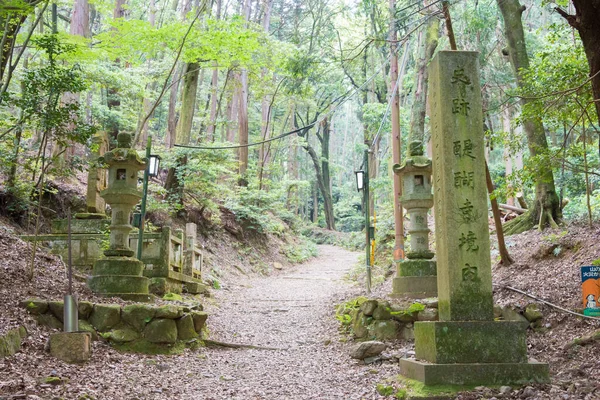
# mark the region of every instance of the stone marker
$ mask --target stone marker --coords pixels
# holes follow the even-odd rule
[[[63,332],[59,333],[55,333],[50,336],[50,351],[51,355],[59,359],[68,363],[82,363],[88,360],[91,356],[91,334],[88,332]]]
[[[431,63],[429,74],[430,78],[431,119],[433,139],[433,161],[439,322],[415,322],[415,355],[417,360],[401,359],[401,372],[408,377],[422,381],[428,385],[450,384],[467,385],[495,385],[531,382],[548,382],[548,364],[527,362],[527,350],[525,330],[521,323],[513,321],[494,321],[492,289],[490,247],[483,134],[482,107],[479,82],[478,52],[441,51]]]
[[[401,199],[402,207],[406,209],[410,219],[408,230],[410,237],[410,251],[406,253],[407,258],[397,264],[397,276],[394,278],[392,296],[396,297],[425,298],[437,296],[436,262],[432,260],[434,253],[429,250],[429,232],[427,220],[428,211],[433,205],[433,196],[431,192],[431,183],[432,163],[430,159],[423,154],[422,143],[413,141],[409,146],[409,156],[402,165],[396,164],[393,168],[394,172],[402,177],[402,195]]]
[[[149,290],[150,280],[142,275],[145,266],[140,260],[133,258],[134,252],[129,246],[129,234],[133,227],[130,224],[131,211],[141,198],[142,194],[137,188],[139,171],[144,170],[146,164],[131,146],[131,134],[119,133],[118,138],[118,147],[107,153],[99,160],[108,165],[108,187],[100,193],[104,199],[111,207],[111,219],[109,243],[109,248],[104,251],[105,258],[97,260],[94,265],[92,275],[88,282],[89,287],[93,292],[108,296],[117,296],[128,300],[141,301],[150,301]]]

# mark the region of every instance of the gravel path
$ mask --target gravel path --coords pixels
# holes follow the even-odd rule
[[[48,399],[53,398],[78,399],[87,398],[98,399],[249,399],[380,399],[374,387],[386,378],[399,373],[397,363],[361,364],[347,356],[352,342],[344,343],[334,315],[335,305],[361,293],[360,289],[343,280],[344,275],[356,262],[359,254],[331,246],[320,246],[320,257],[265,278],[247,278],[214,293],[215,299],[208,302],[210,338],[214,340],[276,348],[281,350],[205,348],[175,356],[150,356],[119,353],[103,343],[94,343],[94,353],[91,361],[82,366],[65,364],[49,356],[43,349],[48,333],[35,327],[20,353],[0,361],[0,398]],[[39,382],[48,376],[57,376],[66,380],[65,384],[55,386]]]

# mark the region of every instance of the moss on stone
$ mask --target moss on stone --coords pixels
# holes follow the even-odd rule
[[[171,293],[166,293],[163,297],[164,300],[173,301],[181,301],[183,300],[182,296],[176,293],[173,293],[169,292]]]
[[[44,300],[32,298],[33,299],[26,299],[19,304],[26,309],[30,314],[34,315],[38,315],[46,313],[48,309],[48,302]]]
[[[195,328],[194,320],[191,314],[187,314],[176,320],[177,332],[177,336],[178,340],[189,340],[198,337],[198,333]]]
[[[62,322],[64,321],[64,302],[60,301],[49,301],[48,304],[50,310],[55,317]]]
[[[398,322],[393,320],[375,320],[368,327],[368,336],[375,339],[382,340],[395,340],[398,336],[400,326]]]
[[[183,313],[180,307],[178,307],[174,305],[164,305],[157,308],[155,314],[155,318],[159,318],[174,319],[181,317]]]
[[[121,318],[120,319],[121,307],[116,304],[96,304],[90,317],[89,321],[98,331],[103,332],[108,331],[119,323]]]
[[[177,342],[171,345],[157,344],[144,339],[139,339],[134,341],[125,343],[113,343],[113,347],[117,350],[132,353],[139,353],[153,355],[166,355],[181,354],[186,347],[184,342]]]
[[[98,340],[98,334],[94,327],[86,320],[82,319],[79,319],[78,323],[79,331],[88,332],[90,333],[92,341],[93,340],[94,341]]]
[[[142,332],[148,322],[150,322],[154,317],[157,310],[153,307],[148,305],[142,304],[130,304],[132,305],[127,305],[122,308],[121,315],[122,320],[130,325],[139,332]]]
[[[147,324],[144,330],[144,338],[153,343],[175,343],[177,339],[177,325],[175,321],[171,319],[155,319]]]
[[[135,340],[140,338],[140,333],[131,327],[124,324],[120,324],[119,326],[110,331],[109,335],[105,337],[112,342],[120,343],[124,343],[131,342]]]
[[[206,312],[202,311],[192,311],[191,314],[193,320],[194,326],[195,331],[199,334],[201,333],[205,326],[208,315]]]
[[[63,323],[59,320],[52,314],[51,313],[47,313],[45,314],[37,315],[35,318],[38,324],[41,325],[46,326],[53,329],[62,330],[63,328]]]
[[[0,337],[0,357],[5,357],[10,356],[18,352],[21,346],[21,342],[22,338],[20,328],[17,328],[10,330],[4,335]]]
[[[78,301],[78,315],[80,319],[88,319],[90,316],[93,310],[94,304],[88,301]]]

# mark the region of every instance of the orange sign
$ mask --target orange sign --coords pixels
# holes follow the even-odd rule
[[[600,316],[600,266],[586,266],[581,268],[582,290],[584,310],[584,315],[596,316]]]

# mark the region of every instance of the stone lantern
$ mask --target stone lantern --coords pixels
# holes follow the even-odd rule
[[[429,209],[433,207],[433,199],[431,178],[432,174],[432,161],[423,154],[422,144],[418,141],[409,143],[409,156],[402,165],[394,164],[393,171],[401,176],[402,186],[402,207],[406,209],[410,220],[408,231],[410,238],[410,250],[406,254],[407,259],[399,263],[397,267],[397,276],[393,282],[393,295],[400,295],[410,297],[432,297],[437,295],[436,263],[432,259],[435,255],[429,248],[429,230],[427,222],[427,216]]]
[[[138,172],[145,169],[146,163],[131,146],[131,135],[124,133],[120,133],[117,138],[118,144],[116,148],[106,153],[98,160],[108,166],[108,186],[100,194],[111,208],[111,217],[109,248],[103,252],[105,257],[95,262],[92,275],[88,284],[93,292],[108,296],[116,296],[132,300],[145,300],[149,299],[148,291],[149,279],[143,276],[144,265],[140,260],[133,258],[134,252],[129,246],[129,233],[133,228],[130,224],[130,216],[132,208],[140,201],[142,194],[137,188],[138,180]]]

